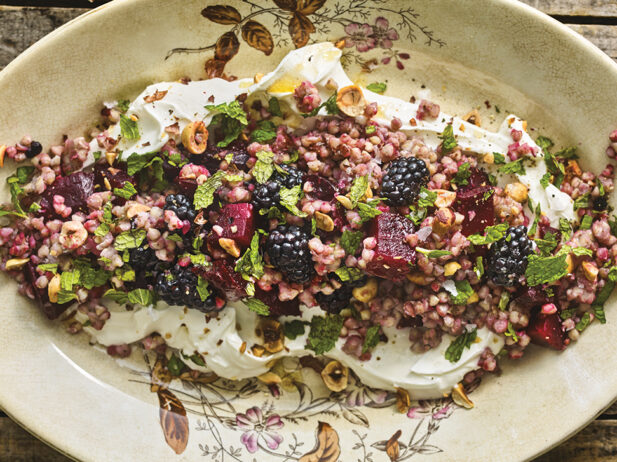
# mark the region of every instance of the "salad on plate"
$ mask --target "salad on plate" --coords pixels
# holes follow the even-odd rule
[[[1,268],[18,281],[20,293],[36,301],[47,317],[63,320],[70,333],[86,332],[113,357],[127,357],[138,347],[165,355],[171,375],[212,373],[231,380],[258,377],[266,383],[277,383],[272,367],[281,357],[319,357],[324,384],[335,393],[345,389],[351,373],[370,387],[393,390],[417,400],[449,396],[466,407],[474,406],[466,393],[487,372],[498,372],[500,357],[520,358],[530,342],[560,351],[572,344],[592,321],[606,322],[604,306],[616,282],[617,222],[609,213],[615,167],[609,164],[598,174],[580,169],[576,148],[556,149],[549,137],[531,137],[525,120],[508,114],[497,132],[484,130],[476,110],[461,118],[446,114],[427,96],[407,101],[388,95],[384,82],[363,86],[350,80],[340,63],[341,51],[331,43],[319,43],[290,52],[272,72],[243,79],[165,82],[151,85],[132,101],[105,103],[101,125],[92,131],[90,140],[80,137],[46,149],[29,135],[14,145],[0,147],[0,165],[9,158],[20,164],[7,181],[12,201],[3,206],[0,233]],[[614,158],[616,144],[606,150]]]

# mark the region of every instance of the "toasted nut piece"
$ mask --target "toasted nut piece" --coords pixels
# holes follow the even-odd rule
[[[599,271],[597,267],[594,262],[588,261],[583,261],[582,264],[583,272],[586,278],[591,282],[592,282],[596,281],[598,274]]]
[[[59,238],[59,242],[65,249],[72,250],[76,249],[84,244],[88,237],[88,232],[81,222],[75,220],[67,222],[64,222],[62,226]]]
[[[337,91],[338,89],[338,85],[336,81],[334,79],[330,78],[329,78],[325,85],[326,89],[333,91]]]
[[[480,115],[477,109],[473,109],[473,110],[466,114],[463,118],[466,122],[470,123],[479,127],[481,126],[481,120]]]
[[[444,265],[444,276],[451,276],[455,274],[461,267],[461,265],[457,262],[448,262],[448,263]]]
[[[241,254],[241,250],[233,239],[225,238],[219,238],[218,243],[227,253],[236,258],[239,258]]]
[[[468,299],[466,303],[468,304],[475,303],[479,301],[479,297],[477,293],[474,292]]]
[[[345,48],[346,44],[346,39],[344,38],[340,38],[342,39],[337,40],[334,44],[335,47],[341,49]]]
[[[353,289],[352,294],[354,298],[363,303],[367,303],[373,299],[377,295],[378,285],[377,280],[371,277],[364,286],[355,288]]]
[[[363,201],[370,199],[373,197],[373,192],[370,186],[367,186],[367,189],[364,195],[362,196],[360,200]]]
[[[523,202],[527,200],[528,196],[528,188],[520,182],[510,183],[510,184],[506,185],[505,190],[505,194],[509,197],[518,202]]]
[[[264,339],[264,347],[266,351],[273,354],[282,351],[284,347],[284,336],[281,324],[277,321],[270,319],[265,319],[260,324],[260,329]]]
[[[27,263],[29,262],[29,258],[25,258],[19,259],[13,258],[15,259],[10,259],[6,262],[5,267],[7,271],[19,269]]]
[[[280,384],[282,381],[281,377],[270,371],[269,371],[257,377],[259,380],[268,385],[273,385]]]
[[[244,354],[246,350],[247,346],[247,343],[244,341],[243,341],[239,349],[239,352],[242,354]]]
[[[261,357],[263,356],[265,352],[265,348],[263,346],[259,345],[254,345],[251,349],[253,355],[257,357]]]
[[[332,218],[328,215],[318,211],[317,210],[314,214],[315,219],[317,228],[327,232],[334,231],[334,222]]]
[[[208,131],[205,125],[202,121],[189,123],[182,131],[181,139],[184,146],[187,150],[193,154],[201,154],[207,149]]]
[[[426,278],[428,277],[424,274],[419,272],[415,272],[407,274],[407,279],[415,284],[424,286],[430,284],[431,281]]]
[[[4,159],[7,147],[6,145],[0,145],[0,168],[4,166]]]
[[[439,208],[448,207],[452,205],[456,198],[456,192],[442,189],[437,189],[432,191],[438,194],[435,200],[434,205]]]
[[[569,160],[566,167],[566,171],[574,176],[580,176],[582,175],[582,171],[576,160],[571,159],[573,160]]]
[[[111,183],[109,181],[107,177],[105,177],[103,178],[105,187],[108,191],[111,191],[112,189]]]
[[[483,161],[488,164],[493,164],[494,162],[494,154],[492,153],[488,153],[483,156]]]
[[[526,120],[523,120],[522,123],[522,127],[523,131],[527,131],[528,124]]]
[[[343,195],[338,195],[340,196],[336,196],[336,200],[345,208],[349,210],[353,210],[353,205],[351,201],[348,197]]]
[[[574,270],[574,261],[571,254],[569,254],[566,256],[566,260],[567,268],[568,273],[572,273]]]
[[[362,115],[366,106],[366,100],[365,100],[361,89],[355,85],[350,85],[340,89],[337,95],[337,106],[341,112],[351,117],[356,117]]]
[[[451,394],[452,400],[458,405],[467,409],[471,409],[474,407],[474,403],[470,400],[466,394],[464,389],[461,383],[459,383],[453,387]]]
[[[58,299],[58,294],[60,290],[61,286],[61,279],[60,274],[56,274],[49,282],[47,287],[48,291],[48,296],[49,300],[53,303],[57,303]]]
[[[115,152],[106,152],[105,155],[106,160],[110,166],[114,166],[113,165],[117,157],[117,153]]]
[[[328,389],[334,392],[339,392],[343,390],[347,387],[349,373],[347,368],[337,361],[330,361],[321,372],[321,376]]]
[[[151,210],[151,207],[147,205],[136,202],[132,202],[126,209],[126,214],[129,219],[131,219],[138,215],[139,213],[143,212],[147,212]]]
[[[453,211],[449,208],[440,208],[435,212],[434,219],[432,225],[433,231],[439,234],[443,234],[449,230],[453,226],[455,222],[455,215]]]
[[[256,73],[254,76],[254,83],[259,83],[262,79],[264,76],[264,74],[262,73]]]
[[[409,409],[411,403],[411,399],[408,391],[401,388],[396,388],[396,396],[397,400],[396,402],[397,410],[401,413],[406,413]]]

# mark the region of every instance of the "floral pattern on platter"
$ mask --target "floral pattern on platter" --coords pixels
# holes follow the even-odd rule
[[[201,11],[202,16],[214,23],[232,27],[217,38],[216,42],[202,47],[192,48],[181,47],[170,50],[166,59],[178,53],[196,53],[214,51],[214,56],[206,61],[205,68],[208,77],[223,77],[226,64],[239,52],[242,39],[246,44],[268,56],[276,48],[302,47],[309,43],[335,38],[336,44],[343,49],[342,63],[346,67],[352,64],[360,65],[364,72],[370,72],[380,65],[384,66],[393,65],[401,71],[405,68],[404,61],[410,59],[410,54],[397,48],[400,41],[410,44],[423,38],[427,46],[445,46],[445,41],[436,37],[432,30],[421,24],[419,14],[411,7],[391,9],[387,0],[356,0],[329,2],[325,0],[272,0],[272,4],[263,5],[247,0],[241,0],[247,11],[241,11],[230,5],[209,5]],[[270,28],[263,24],[268,21]]]
[[[450,417],[459,407],[449,398],[411,403],[406,413],[394,414],[392,418],[400,418],[400,426],[406,430],[399,430],[387,439],[377,440],[374,435],[362,430],[371,428],[370,409],[382,409],[382,412],[394,412],[397,401],[396,393],[366,387],[352,373],[347,389],[342,392],[329,392],[319,381],[320,361],[312,358],[305,362],[292,357],[281,360],[271,369],[280,379],[279,383],[267,385],[256,378],[236,381],[219,378],[214,375],[190,371],[173,378],[166,367],[167,358],[162,354],[144,353],[144,359],[148,369],[144,371],[132,370],[139,378],[131,380],[149,385],[152,392],[157,393],[160,406],[160,422],[166,441],[174,452],[181,455],[189,445],[190,423],[195,418],[195,431],[205,433],[207,442],[197,444],[202,455],[215,462],[226,460],[273,460],[307,462],[336,462],[344,449],[346,455],[352,453],[359,462],[376,462],[380,460],[403,461],[418,455],[425,456],[443,451],[428,442],[439,429],[442,421]],[[316,442],[307,439],[311,436],[299,429],[303,423],[317,422]],[[283,392],[285,399],[279,400]],[[257,455],[261,459],[250,459]],[[344,421],[346,425],[336,425]]]

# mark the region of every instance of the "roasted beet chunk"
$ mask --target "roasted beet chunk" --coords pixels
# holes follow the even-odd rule
[[[334,198],[337,191],[336,187],[329,181],[325,178],[321,176],[317,175],[308,175],[305,179],[306,182],[310,184],[311,189],[310,194],[314,197],[320,200],[325,201],[332,201]]]
[[[246,282],[239,273],[235,272],[233,263],[226,260],[214,260],[211,266],[205,268],[201,267],[196,268],[196,271],[211,283],[215,287],[224,292],[228,299],[233,301],[246,296],[245,288]]]
[[[233,239],[240,248],[245,248],[249,246],[255,230],[255,221],[253,211],[253,205],[249,203],[237,203],[235,204],[227,204],[221,209],[219,217],[216,224],[222,228],[222,232],[220,235],[214,231],[211,235],[214,242],[220,238]]]
[[[279,298],[279,292],[277,288],[273,288],[272,290],[265,292],[256,285],[255,297],[265,303],[270,309],[270,314],[278,316],[283,315],[300,315],[299,302],[297,298],[292,300],[282,301]]]
[[[67,176],[59,178],[43,192],[40,202],[41,210],[47,217],[51,217],[55,215],[53,204],[54,196],[58,195],[64,198],[64,205],[71,208],[73,213],[78,211],[87,212],[87,200],[94,192],[94,185],[95,177],[94,173],[77,172]]]
[[[415,263],[415,251],[406,243],[405,236],[414,232],[413,222],[399,215],[390,213],[382,213],[372,220],[369,236],[374,237],[376,241],[375,253],[373,258],[368,264],[366,270],[369,274],[380,277],[393,280],[401,280],[411,269],[411,264]]]
[[[48,319],[53,320],[57,318],[69,307],[74,303],[72,302],[62,304],[52,303],[49,299],[47,291],[48,290],[39,288],[35,285],[38,275],[34,264],[30,262],[23,267],[24,275],[28,283],[32,286],[35,299],[41,309]]]
[[[538,312],[530,321],[527,332],[530,337],[532,342],[541,346],[548,347],[557,350],[561,350],[565,349],[565,341],[566,339],[559,314],[555,313],[549,315]]]
[[[462,233],[466,236],[473,234],[482,234],[485,228],[494,224],[494,217],[493,188],[488,182],[488,178],[484,172],[478,169],[474,168],[471,172],[468,185],[460,188],[457,192],[457,196],[453,206],[456,212],[461,213],[465,218],[462,224]]]
[[[551,298],[547,296],[545,290],[535,287],[530,287],[526,286],[521,292],[513,301],[517,306],[525,308],[529,310],[551,302]]]

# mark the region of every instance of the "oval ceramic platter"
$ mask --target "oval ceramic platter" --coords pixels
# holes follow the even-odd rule
[[[485,127],[497,129],[506,113],[516,113],[527,119],[533,128],[563,143],[577,143],[585,165],[597,171],[604,165],[607,136],[617,124],[617,67],[607,56],[559,23],[517,2],[442,0],[389,1],[373,0],[284,0],[268,1],[118,0],[76,19],[29,49],[0,73],[0,140],[14,143],[28,132],[46,145],[60,141],[58,134],[79,135],[98,120],[102,101],[135,97],[149,83],[186,76],[197,79],[220,73],[244,77],[271,70],[290,49],[312,42],[345,40],[344,64],[352,79],[361,83],[388,82],[388,94],[408,99],[426,86],[445,112],[460,115],[478,107]],[[28,430],[67,455],[83,461],[338,461],[516,461],[530,459],[570,436],[606,408],[617,396],[617,359],[612,342],[617,333],[617,313],[609,308],[607,325],[593,324],[575,346],[562,353],[532,347],[521,361],[502,363],[503,374],[488,377],[472,395],[476,407],[469,412],[446,399],[413,403],[408,412],[397,413],[394,393],[369,389],[354,380],[345,392],[329,394],[316,373],[293,360],[282,361],[277,372],[284,378],[279,386],[268,387],[254,379],[235,382],[209,377],[168,379],[160,375],[156,358],[135,350],[128,360],[114,360],[101,348],[90,346],[86,334],[68,335],[62,322],[49,322],[31,302],[16,294],[16,284],[2,276],[0,320],[0,406]]]

